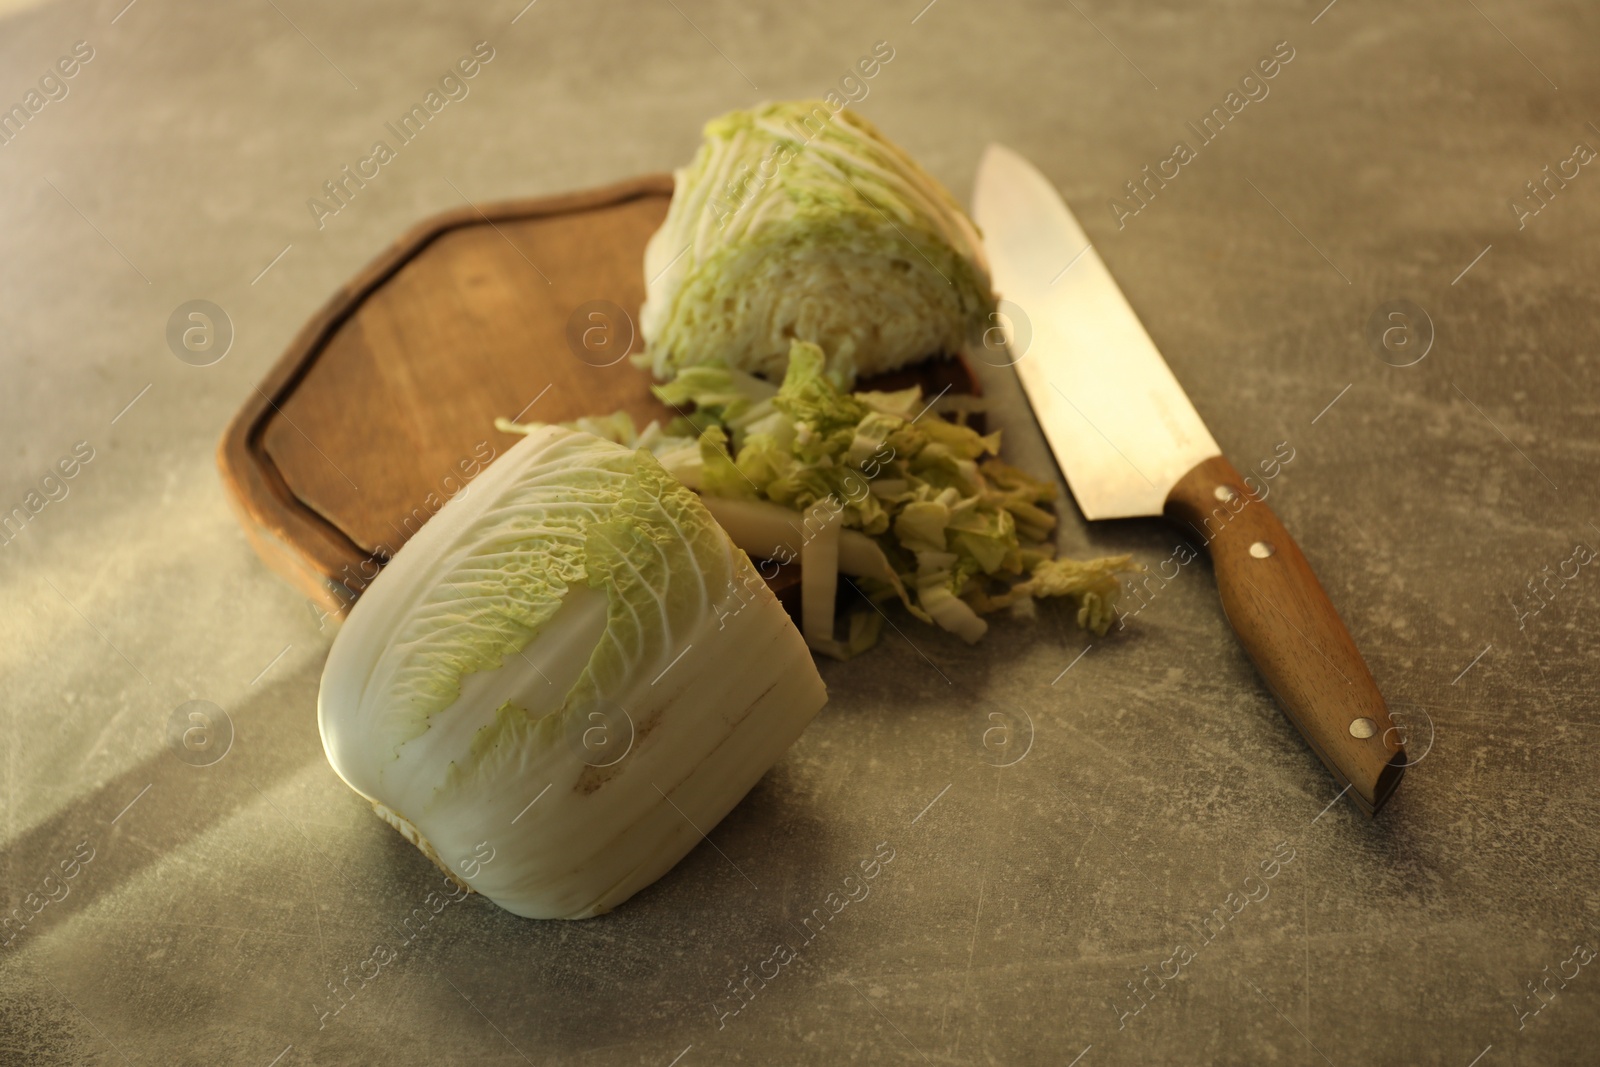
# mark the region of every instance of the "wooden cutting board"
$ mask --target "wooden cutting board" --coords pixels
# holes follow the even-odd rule
[[[650,395],[651,376],[626,357],[643,349],[635,327],[646,284],[641,272],[645,244],[664,218],[673,188],[671,175],[653,175],[596,190],[547,198],[465,207],[421,222],[339,290],[305,326],[230,423],[217,457],[228,497],[254,547],[267,563],[327,610],[340,615],[417,528],[519,438],[494,430],[495,417],[550,423],[626,409],[640,425],[676,414]],[[897,388],[919,381],[927,392],[978,392],[971,370],[960,360],[934,360],[907,371],[862,382],[860,388]],[[774,580],[780,590],[794,583],[791,573]]]

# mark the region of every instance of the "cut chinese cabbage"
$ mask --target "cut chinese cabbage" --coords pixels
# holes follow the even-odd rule
[[[665,468],[701,493],[706,505],[739,545],[762,558],[802,563],[804,633],[812,649],[836,656],[862,651],[876,631],[853,619],[849,641],[836,641],[831,627],[831,586],[837,574],[846,575],[871,600],[897,599],[915,616],[975,643],[988,629],[984,615],[1006,607],[1025,612],[1034,599],[1057,596],[1076,602],[1078,624],[1102,635],[1114,620],[1121,575],[1140,570],[1126,555],[1083,561],[1055,558],[1053,503],[1057,489],[998,460],[999,434],[984,434],[939,416],[940,401],[925,402],[918,386],[893,392],[843,392],[834,384],[819,346],[795,341],[780,388],[725,367],[702,365],[655,389],[659,397],[694,412],[664,431],[655,422],[639,434],[627,413],[618,413],[612,430],[630,441],[652,441]],[[504,431],[537,432],[502,420]]]
[[[715,363],[781,380],[792,339],[816,342],[829,351],[836,380],[881,373],[930,356],[954,353],[986,326],[996,304],[977,229],[946,190],[864,118],[845,108],[836,113],[821,100],[770,103],[713,119],[704,129],[705,141],[688,167],[680,169],[667,217],[646,248],[647,294],[639,322],[648,360],[658,378],[668,379],[690,367]]]
[[[605,912],[663,874],[721,819],[794,740],[826,701],[825,689],[799,634],[741,549],[736,548],[700,502],[649,454],[564,428],[546,427],[528,435],[436,514],[384,569],[356,605],[334,643],[323,677],[318,711],[325,748],[336,772],[437,863],[505,909],[530,917],[581,918]]]
[[[710,496],[748,497],[777,503],[802,515],[838,511],[846,534],[857,530],[876,541],[897,576],[893,584],[865,577],[861,587],[871,595],[899,597],[913,613],[974,643],[988,630],[983,614],[1037,597],[1067,597],[1077,602],[1079,624],[1103,634],[1113,619],[1120,574],[1136,571],[1126,555],[1083,562],[1053,559],[1055,516],[1041,506],[1054,501],[1056,488],[998,461],[999,434],[984,435],[932,413],[916,387],[896,392],[841,392],[826,372],[826,358],[818,346],[795,341],[782,385],[769,401],[777,417],[758,426],[724,426],[715,390],[701,395],[677,381],[657,391],[674,390],[674,401],[696,403],[693,421],[702,427],[700,492]],[[827,640],[809,626],[805,633],[815,648]],[[721,385],[704,367],[696,379]]]

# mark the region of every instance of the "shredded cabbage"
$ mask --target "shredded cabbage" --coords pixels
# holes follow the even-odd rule
[[[626,413],[619,414],[620,438],[633,443],[653,441],[665,467],[703,493],[712,513],[741,545],[763,557],[806,561],[806,549],[826,545],[833,516],[839,518],[838,570],[855,577],[870,600],[899,599],[912,614],[975,643],[988,629],[982,616],[1006,607],[1024,611],[1035,598],[1064,597],[1076,602],[1078,624],[1103,635],[1114,620],[1121,575],[1139,571],[1127,554],[1086,561],[1054,558],[1056,488],[998,460],[999,433],[983,435],[963,424],[945,420],[924,401],[919,386],[893,392],[843,392],[832,380],[821,348],[797,341],[790,348],[785,376],[779,388],[737,370],[704,364],[655,389],[657,395],[680,407],[694,404],[693,413],[664,430],[654,423],[638,434]],[[864,629],[842,644],[819,628],[814,609],[806,611],[805,635],[814,649],[838,656],[862,650]],[[808,577],[807,591],[833,579],[833,569]],[[528,430],[502,421],[501,429]]]

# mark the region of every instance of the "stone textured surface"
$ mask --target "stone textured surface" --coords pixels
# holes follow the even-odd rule
[[[1527,985],[1575,968],[1574,945],[1596,946],[1597,570],[1585,566],[1536,612],[1525,583],[1560,570],[1579,542],[1598,547],[1595,323],[1600,177],[1587,166],[1521,228],[1507,201],[1582,141],[1596,147],[1596,8],[1545,2],[1152,4],[831,3],[760,8],[718,0],[521,6],[273,3],[211,6],[52,3],[11,15],[0,34],[0,101],[10,104],[79,39],[96,55],[1,153],[0,505],[9,511],[81,440],[94,457],[0,554],[4,905],[30,915],[27,893],[57,895],[0,950],[0,1060],[9,1063],[932,1063],[1545,1064],[1594,1062],[1600,982],[1591,965],[1539,1000]],[[224,504],[211,454],[227,417],[324,296],[415,219],[461,202],[582,188],[684,161],[706,116],[762,98],[824,93],[879,39],[896,49],[861,107],[965,199],[981,146],[998,138],[1037,160],[1073,204],[1224,448],[1242,469],[1289,441],[1296,457],[1272,484],[1272,504],[1297,533],[1425,757],[1377,824],[1360,819],[1264,694],[1226,627],[1204,566],[1189,568],[1122,630],[1090,646],[1061,611],[1003,623],[976,649],[908,623],[871,658],[824,668],[834,700],[790,754],[677,870],[610,917],[573,925],[522,922],[476,898],[441,911],[368,984],[352,977],[441,877],[334,777],[321,754],[313,700],[330,633],[251,553]],[[470,89],[320,231],[305,202],[482,38],[497,51]],[[1295,59],[1122,229],[1106,202],[1285,39]],[[175,360],[163,336],[172,309],[196,297],[224,306],[238,333],[227,358],[204,369]],[[1362,336],[1375,307],[1401,297],[1426,308],[1437,335],[1425,360],[1404,369],[1381,362]],[[202,769],[178,761],[165,736],[174,707],[194,698],[225,707],[237,732],[226,758]],[[1067,508],[1063,543],[1161,561],[1175,538],[1154,521],[1087,526]],[[813,941],[794,930],[882,841],[895,858]],[[1032,717],[1033,748],[1013,767],[984,764],[973,742],[994,712]],[[1049,463],[1011,379],[990,375],[1016,460]],[[729,984],[759,970],[785,938],[802,950],[734,1016]],[[1245,891],[1256,895],[1209,941],[1195,927]],[[1182,966],[1140,1009],[1129,983]]]

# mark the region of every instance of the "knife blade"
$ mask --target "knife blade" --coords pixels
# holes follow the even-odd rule
[[[1049,180],[1018,154],[1000,145],[989,145],[979,166],[972,203],[997,291],[1027,323],[1027,338],[1010,351],[1018,377],[1080,509],[1088,520],[1165,515],[1209,553],[1225,614],[1246,652],[1291,722],[1364,814],[1375,815],[1391,797],[1407,766],[1403,740],[1363,659],[1304,555],[1282,524],[1224,456],[1076,219]],[[1014,313],[1001,323],[1015,343],[1020,329]]]

